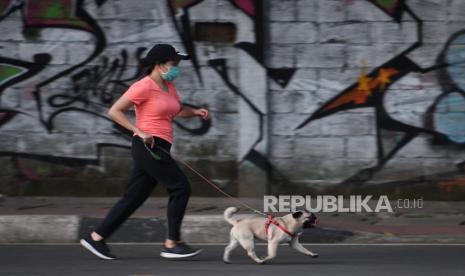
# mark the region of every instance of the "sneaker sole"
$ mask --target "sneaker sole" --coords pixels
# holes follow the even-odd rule
[[[109,257],[102,254],[93,248],[88,242],[83,239],[81,239],[80,242],[80,244],[92,253],[98,257],[102,259],[109,260],[113,260],[116,258]]]
[[[160,256],[166,258],[172,259],[176,259],[192,257],[196,255],[197,255],[202,252],[202,249],[200,249],[192,253],[180,255],[180,254],[171,253],[163,252],[160,253]]]

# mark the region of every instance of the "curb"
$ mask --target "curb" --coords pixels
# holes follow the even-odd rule
[[[75,242],[78,234],[79,226],[81,222],[81,217],[74,215],[2,215],[0,218],[0,243],[18,243],[22,242],[41,243],[62,243]]]
[[[0,215],[0,243],[6,244],[23,243],[77,243],[81,237],[86,235],[97,227],[102,218],[74,215]],[[302,243],[360,243],[364,244],[383,243],[465,243],[465,229],[463,234],[453,235],[441,234],[419,235],[395,235],[391,233],[379,233],[349,230],[319,226],[308,230],[299,238]],[[229,233],[231,226],[224,219],[222,215],[186,215],[183,220],[182,231],[183,240],[192,243],[229,243]],[[165,218],[147,217],[136,217],[129,219],[109,238],[107,242],[126,243],[159,243],[165,240],[167,225]]]
[[[74,215],[2,215],[0,218],[0,243],[77,243],[81,237],[87,234],[95,228],[101,220],[101,218],[89,217]],[[195,243],[225,243],[229,242],[229,233],[231,226],[224,219],[222,215],[188,215],[184,217],[182,228],[182,236],[184,241]],[[110,242],[137,242],[144,243],[163,242],[166,235],[166,219],[149,217],[143,218],[130,218],[107,240]],[[310,242],[327,243],[342,242],[348,238],[352,237],[354,233],[347,231],[323,228],[308,229],[308,234],[304,233],[301,238],[301,242]]]

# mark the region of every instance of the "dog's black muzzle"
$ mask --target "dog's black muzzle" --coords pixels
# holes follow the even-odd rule
[[[312,228],[316,227],[316,224],[318,224],[318,219],[313,213],[308,219],[304,221],[303,226],[303,228]]]

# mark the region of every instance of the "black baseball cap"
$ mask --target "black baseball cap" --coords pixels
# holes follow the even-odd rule
[[[156,45],[152,47],[145,57],[141,59],[142,63],[147,65],[156,63],[161,61],[170,60],[185,60],[190,59],[190,55],[178,52],[172,45],[166,44],[156,44]]]

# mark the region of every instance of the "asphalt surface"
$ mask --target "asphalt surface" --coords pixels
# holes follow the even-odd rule
[[[244,275],[286,275],[290,273],[297,275],[436,275],[465,275],[465,263],[462,256],[465,251],[465,245],[304,245],[309,249],[320,254],[319,258],[313,259],[295,252],[288,246],[279,246],[277,258],[264,265],[255,264],[248,258],[243,250],[238,248],[231,256],[232,264],[224,264],[221,259],[224,245],[196,245],[204,249],[202,254],[190,260],[174,261],[164,259],[159,256],[160,244],[110,244],[114,254],[118,256],[119,260],[107,261],[98,259],[77,244],[61,245],[20,245],[0,245],[0,275],[110,275],[114,276],[123,275],[127,276],[210,275],[233,276]],[[259,256],[264,256],[266,247],[259,244],[257,251]]]

